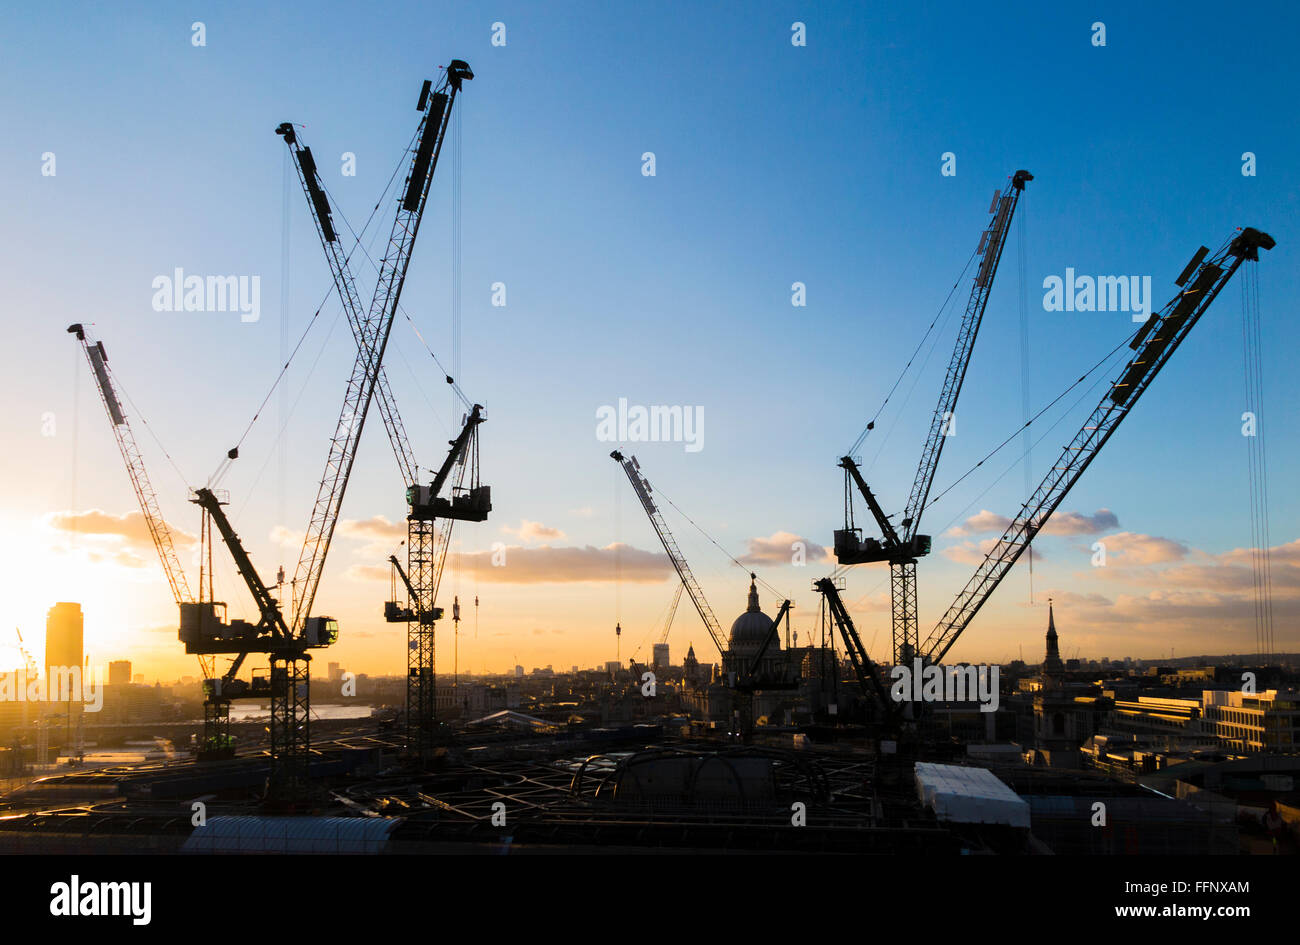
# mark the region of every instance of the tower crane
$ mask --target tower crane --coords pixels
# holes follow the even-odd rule
[[[407,753],[418,763],[426,762],[435,745],[437,734],[436,701],[436,621],[443,613],[436,600],[455,521],[485,522],[491,509],[490,486],[482,485],[479,478],[478,427],[485,419],[482,406],[475,403],[465,418],[460,434],[451,442],[447,456],[428,485],[411,484],[405,492],[409,510],[407,548],[410,576],[401,573],[411,603],[406,613],[397,612],[395,601],[385,606],[385,615],[391,621],[405,619],[408,625],[407,684]],[[449,497],[442,492],[454,480]]]
[[[412,486],[408,491],[408,501],[424,514],[441,516],[442,532],[448,537],[439,537],[437,545],[442,551],[437,560],[434,588],[440,583],[441,569],[449,539],[451,526],[456,519],[449,514],[456,506],[456,496],[451,500],[443,499],[430,491],[442,488],[454,469],[464,465],[464,457],[478,423],[482,422],[481,405],[476,405],[467,417],[460,436],[451,442],[451,449],[442,469],[437,474],[429,487]],[[415,622],[421,626],[432,627],[444,614],[444,609],[434,605],[421,594],[395,555],[390,555],[389,559],[395,578],[399,578],[408,595],[408,606],[402,607],[396,599],[385,602],[384,618],[389,622]]]
[[[193,599],[183,570],[176,553],[171,533],[162,515],[156,491],[152,486],[110,370],[103,341],[92,341],[81,322],[66,328],[81,344],[108,416],[142,513],[177,604]]]
[[[423,758],[432,742],[436,711],[435,626],[443,611],[434,604],[454,520],[484,521],[490,508],[490,489],[478,483],[477,452],[477,424],[483,421],[481,405],[474,405],[463,432],[430,486],[420,486],[417,465],[382,368],[375,388],[388,437],[401,472],[408,505],[407,569],[394,565],[410,595],[410,605],[402,609],[395,600],[385,603],[385,620],[408,623],[408,747],[416,757]],[[293,124],[285,122],[276,129],[289,148],[340,298],[359,346],[365,343],[367,320],[362,314],[353,276],[334,227],[330,205],[309,147],[302,144]],[[462,80],[474,77],[465,63],[456,60],[449,69],[449,81],[435,91],[425,82],[416,109],[428,112],[418,158],[432,176],[437,164],[455,96]],[[454,469],[459,472],[452,497],[444,499],[440,493]],[[462,486],[467,453],[473,459],[471,484],[467,489]],[[402,207],[410,209],[414,206],[414,189],[409,185]],[[375,298],[386,283],[382,271]]]
[[[305,650],[312,645],[328,645],[337,634],[337,624],[328,618],[312,617],[312,610],[369,407],[380,377],[382,363],[452,107],[464,81],[474,78],[469,66],[461,60],[451,60],[436,90],[426,79],[416,106],[421,115],[409,171],[368,311],[353,328],[358,348],[300,555],[292,585],[292,610],[286,639],[271,651],[273,794],[292,797],[306,779],[309,747],[309,655]]]
[[[684,588],[683,583],[678,583],[676,587],[663,624],[662,630],[656,638],[656,645],[662,645],[666,644]],[[634,660],[644,643],[644,638],[634,651],[630,659]]]
[[[85,325],[77,322],[66,329],[68,333],[73,334],[81,345],[95,381],[141,511],[178,609],[182,613],[195,602],[175,549],[171,532],[162,514],[157,494],[150,480],[111,370],[103,342],[91,339]],[[204,680],[213,678],[215,664],[213,655],[200,654],[198,658]]]
[[[845,471],[845,528],[834,532],[834,551],[841,566],[886,560],[890,565],[892,612],[893,652],[895,662],[907,662],[916,651],[918,639],[918,605],[916,583],[916,559],[931,553],[931,537],[917,532],[946,438],[951,428],[958,399],[1018,201],[1032,175],[1027,170],[1017,170],[1006,192],[995,192],[990,209],[994,221],[983,231],[976,253],[980,261],[920,459],[899,527],[895,528],[860,473],[857,462],[850,456],[842,457],[839,464]],[[883,540],[862,537],[853,520],[851,484],[863,496],[881,532]]]
[[[681,597],[684,585],[679,583],[676,589],[667,614],[662,632],[656,642],[661,646],[667,643],[670,632]]]
[[[466,62],[452,59],[436,91],[425,81],[417,107],[421,114],[411,163],[369,311],[362,317],[347,266],[331,271],[347,283],[339,287],[358,348],[294,579],[291,618],[286,621],[279,604],[257,572],[223,511],[224,499],[209,488],[196,489],[193,499],[204,511],[205,535],[210,524],[220,533],[261,613],[257,623],[225,619],[225,604],[213,601],[191,601],[185,588],[179,632],[189,651],[208,656],[218,653],[236,654],[230,671],[219,681],[210,679],[215,698],[208,730],[229,716],[222,691],[250,652],[267,653],[270,659],[272,797],[291,800],[306,779],[310,743],[308,649],[332,644],[338,636],[334,618],[312,615],[312,609],[371,399],[379,382],[383,358],[451,109],[464,81],[474,77]],[[315,209],[318,228],[329,257],[336,235],[311,162],[306,171],[298,155],[299,173]],[[410,453],[395,410],[383,410],[399,463]],[[115,426],[120,426],[120,407],[115,397],[104,397]],[[89,359],[99,378],[104,356],[101,345]],[[138,465],[138,450],[124,450],[129,470]],[[392,407],[386,384],[384,400]],[[112,389],[101,382],[101,394]],[[144,506],[146,495],[136,486]],[[415,478],[413,462],[409,482]]]
[[[615,450],[609,455],[621,465],[653,526],[671,562],[717,649],[722,658],[726,655],[725,637],[718,621],[701,588],[666,522],[654,502],[650,484],[641,472],[639,463],[634,456],[625,458],[620,450]]]
[[[767,651],[777,638],[781,621],[788,618],[792,603],[788,600],[783,601],[767,635],[752,658],[742,659],[729,656],[721,628],[682,552],[652,497],[652,488],[643,474],[635,457],[626,457],[617,449],[609,454],[624,470],[674,568],[721,655],[729,686],[741,694],[742,732],[748,732],[751,721],[752,692],[759,690],[797,689],[798,682],[787,665],[773,665],[766,658]]]
[[[232,753],[229,726],[230,700],[249,697],[268,698],[272,709],[271,742],[273,792],[278,800],[289,800],[298,785],[296,767],[300,760],[292,756],[285,728],[286,703],[298,704],[304,717],[309,709],[307,683],[293,679],[282,662],[289,658],[306,661],[306,649],[330,646],[338,637],[337,621],[327,616],[309,618],[301,635],[295,638],[283,614],[281,604],[257,572],[247,552],[225,513],[226,495],[203,486],[193,492],[191,499],[203,512],[204,554],[210,558],[215,540],[213,528],[225,544],[238,573],[253,598],[259,614],[256,624],[236,618],[227,619],[227,605],[211,595],[181,609],[180,637],[189,652],[201,654],[229,654],[235,657],[220,678],[205,677],[205,731],[201,757],[227,757]],[[271,663],[269,677],[254,678],[251,684],[236,677],[250,652],[267,654]],[[302,769],[309,746],[309,731],[301,731]]]
[[[432,178],[454,102],[464,80],[473,79],[473,73],[462,60],[451,61],[437,90],[430,94],[431,83],[426,80],[417,106],[421,119],[406,188],[393,225],[369,311],[353,330],[358,340],[358,350],[316,498],[293,582],[292,625],[296,633],[312,608],[356,452],[356,448],[376,386],[383,357],[406,276]]]
[[[1128,345],[1135,353],[1039,485],[916,652],[915,657],[933,665],[941,661],[1109,439],[1243,262],[1258,262],[1260,249],[1269,250],[1276,245],[1271,235],[1247,226],[1228,239],[1212,258],[1204,245],[1194,254],[1175,282],[1182,290],[1139,328]],[[865,691],[870,688],[889,719],[896,721],[899,713],[884,697],[879,672],[868,660],[832,580],[824,577],[814,586],[825,595]]]
[[[15,627],[15,631],[18,639],[18,649],[24,661],[24,668],[28,675],[29,680],[34,679],[39,672],[39,668],[32,655],[26,647],[19,627]]]
[[[1227,240],[1211,259],[1207,247],[1199,248],[1175,282],[1182,290],[1158,312],[1153,313],[1136,332],[1129,346],[1135,353],[1111,387],[1009,525],[922,645],[920,655],[932,664],[942,659],[1065,497],[1210,305],[1245,261],[1258,262],[1260,250],[1272,250],[1276,241],[1268,234],[1248,226]]]
[[[215,600],[210,594],[204,600],[204,583],[201,575],[198,600],[192,595],[153,487],[131,429],[102,341],[92,341],[84,325],[77,323],[67,329],[81,343],[115,435],[142,512],[178,607],[180,638],[189,652],[198,655],[204,681],[204,735],[199,747],[200,761],[228,757],[234,752],[229,729],[229,700],[240,695],[268,695],[269,691],[250,692],[234,678],[244,657],[240,655],[223,678],[216,678],[215,655],[231,652],[232,640],[242,647],[275,624],[275,617],[266,611],[257,626],[243,621],[226,622],[226,604]],[[209,554],[207,515],[203,524],[204,558]],[[235,555],[238,561],[247,557],[241,546]]]

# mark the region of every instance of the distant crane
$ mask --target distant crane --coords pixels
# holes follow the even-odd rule
[[[661,630],[656,639],[656,645],[662,646],[666,644],[685,585],[679,582],[676,587]],[[630,658],[634,660],[644,643],[644,639],[634,651]],[[618,629],[621,636],[621,625]]]
[[[22,636],[20,628],[15,627],[15,631],[18,639],[18,647],[20,654],[24,660],[24,665],[29,681],[34,678],[39,672],[39,668],[35,660],[25,646]]]
[[[656,643],[661,646],[666,644],[685,585],[679,584],[676,589],[665,620],[663,630]]]
[[[752,693],[759,690],[797,689],[798,682],[789,665],[768,661],[766,654],[771,645],[779,636],[779,627],[783,619],[788,622],[792,601],[784,600],[768,633],[753,657],[742,660],[729,657],[722,630],[682,552],[652,497],[652,487],[640,470],[640,465],[635,457],[626,458],[618,449],[609,455],[621,465],[653,526],[674,568],[721,655],[729,686],[738,692],[741,733],[747,737],[752,727]]]
[[[619,450],[615,450],[609,455],[621,465],[653,526],[671,562],[717,649],[720,655],[726,657],[725,636],[715,615],[669,528],[652,497],[652,489],[648,481],[640,472],[640,466],[635,457],[626,458]]]
[[[38,770],[43,769],[47,763],[49,734],[46,722],[38,710],[31,722],[36,732],[36,742],[33,763],[38,766]],[[32,655],[25,646],[20,628],[15,627],[19,651],[24,660],[24,665],[28,684],[39,676],[40,669]],[[15,730],[14,747],[19,766],[26,767],[20,741]]]

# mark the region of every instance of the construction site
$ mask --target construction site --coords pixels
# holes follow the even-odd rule
[[[191,584],[149,474],[104,343],[86,322],[66,328],[81,348],[177,608],[177,646],[200,661],[203,695],[201,732],[183,722],[140,727],[193,746],[162,759],[34,774],[23,759],[52,732],[20,727],[9,766],[18,783],[0,799],[0,851],[10,853],[175,853],[810,852],[872,854],[1239,853],[1254,836],[1242,813],[1260,805],[1265,784],[1283,806],[1294,801],[1295,668],[1284,653],[1252,663],[1273,701],[1259,712],[1283,711],[1286,742],[1197,743],[1195,757],[1176,757],[1182,745],[1147,746],[1133,722],[1137,675],[1064,667],[1053,615],[1041,672],[989,678],[989,668],[942,662],[1086,471],[1229,283],[1276,245],[1264,230],[1220,220],[1172,277],[1172,297],[1058,396],[1095,396],[1097,404],[931,629],[920,626],[917,577],[933,547],[923,516],[936,499],[935,477],[1016,213],[1036,175],[1013,168],[986,209],[970,207],[969,237],[978,244],[961,278],[954,343],[909,488],[866,481],[859,452],[874,430],[875,416],[841,457],[843,522],[830,538],[836,566],[810,582],[820,615],[814,639],[792,632],[793,601],[751,571],[746,607],[727,630],[692,570],[641,464],[624,443],[611,452],[675,575],[670,606],[629,660],[622,657],[623,624],[614,626],[617,659],[597,672],[456,675],[448,692],[446,648],[461,624],[461,600],[440,593],[455,524],[485,523],[493,512],[492,469],[480,469],[480,439],[491,391],[466,394],[453,374],[441,376],[460,408],[460,429],[431,467],[418,464],[385,371],[385,357],[418,234],[458,98],[474,93],[469,63],[456,59],[418,89],[416,130],[377,212],[393,217],[368,306],[358,292],[362,235],[339,217],[300,124],[272,128],[287,149],[332,280],[356,350],[295,568],[272,575],[258,569],[227,514],[232,497],[218,485],[241,449],[229,448],[221,470],[186,496],[201,516],[197,577]],[[406,505],[406,539],[389,560],[392,594],[374,607],[406,656],[393,711],[366,718],[322,718],[313,711],[312,668],[350,629],[315,606],[361,440],[375,407],[398,468],[390,486]],[[866,564],[888,568],[890,644],[871,653],[843,592],[849,570]],[[963,695],[913,698],[897,685],[899,667],[933,679],[964,682]],[[683,620],[702,624],[708,642],[674,663],[667,642],[684,595]],[[1180,762],[1207,766],[1188,788],[1169,787]],[[269,705],[269,724],[231,717],[241,703]],[[1113,811],[1106,830],[1082,828],[1098,798]],[[227,602],[237,594],[252,600],[257,620],[230,617]],[[216,560],[232,566],[241,584],[218,587]],[[739,580],[727,599],[738,606],[745,586]]]

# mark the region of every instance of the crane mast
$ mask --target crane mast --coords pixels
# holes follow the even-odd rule
[[[1033,175],[1024,169],[1016,171],[1006,192],[995,193],[990,209],[994,221],[983,231],[976,253],[981,258],[924,445],[899,530],[895,529],[859,472],[857,462],[850,456],[842,457],[839,464],[846,472],[846,528],[835,532],[834,549],[839,563],[846,565],[885,560],[890,565],[893,654],[896,663],[907,663],[916,651],[919,639],[918,601],[916,583],[916,559],[931,553],[931,537],[917,532],[947,435],[952,429],[955,409],[1019,198]],[[885,539],[861,538],[853,525],[851,483],[863,495]]]
[[[723,632],[696,579],[661,513],[653,501],[650,484],[641,473],[635,457],[625,458],[620,451],[616,450],[609,455],[621,465],[685,588],[720,654],[725,656],[726,650]]]
[[[1186,287],[1160,311],[1151,315],[1129,344],[1136,353],[1053,466],[927,638],[920,652],[930,663],[943,658],[1129,412],[1244,260],[1258,261],[1260,249],[1271,250],[1276,242],[1267,234],[1247,226],[1213,257],[1207,260],[1208,250],[1203,247],[1195,254],[1175,283]]]
[[[485,421],[480,404],[473,405],[443,462],[428,486],[410,485],[405,492],[409,511],[407,547],[409,577],[397,566],[412,603],[405,613],[392,602],[385,607],[386,620],[408,622],[407,673],[407,753],[419,763],[426,762],[437,741],[436,694],[436,621],[443,613],[435,604],[455,521],[485,521],[491,509],[490,487],[479,483],[478,426]],[[455,476],[450,497],[443,497],[442,491]],[[470,474],[470,486],[464,487],[465,475]]]

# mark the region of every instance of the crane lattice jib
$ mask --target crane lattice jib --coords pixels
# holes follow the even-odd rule
[[[684,586],[720,654],[725,654],[724,638],[720,625],[669,528],[651,497],[649,484],[634,465],[632,459],[623,457],[617,450],[610,454],[620,463],[641,503]]]
[[[317,233],[325,253],[337,293],[342,302],[354,339],[360,350],[365,321],[352,272],[333,223],[329,201],[320,180],[316,164],[309,148],[302,145],[299,135],[290,123],[285,122],[277,128],[277,133],[285,138],[310,208]],[[376,383],[375,396],[388,437],[405,485],[417,482],[417,465],[399,413],[392,395],[386,373],[381,365]]]
[[[957,338],[905,510],[902,522],[904,542],[910,541],[917,533],[942,450],[969,363],[970,357],[994,281],[1013,215],[1026,182],[1033,179],[1031,174],[1023,170],[1017,171],[1007,192],[994,198],[994,221],[981,237],[981,258],[970,297],[960,325]]]
[[[399,205],[371,305],[361,327],[358,351],[330,448],[294,579],[293,633],[300,633],[311,610],[322,573],[389,336],[453,106],[463,79],[472,78],[467,66],[456,61],[446,70],[444,81],[432,96],[421,95],[421,106],[428,98],[428,110],[423,110],[405,193]]]
[[[1159,312],[1152,315],[1136,335],[1131,345],[1137,353],[1033,493],[923,644],[922,653],[929,662],[939,662],[967,626],[1085,470],[1195,324],[1245,259],[1258,260],[1258,249],[1271,249],[1275,244],[1271,236],[1247,227],[1213,258],[1200,263],[1190,281],[1186,270],[1176,283],[1186,287]],[[1204,257],[1204,250],[1192,259],[1194,264]]]
[[[80,341],[96,382],[101,399],[109,416],[118,446],[126,465],[133,488],[174,597],[178,604],[193,600],[175,550],[171,533],[162,515],[156,492],[153,488],[110,371],[102,343],[89,341],[83,326],[77,324],[68,329]]]

